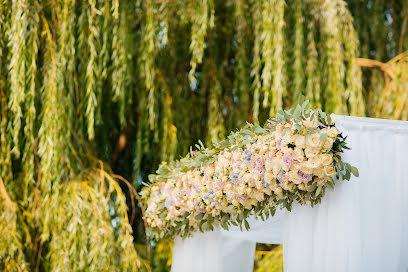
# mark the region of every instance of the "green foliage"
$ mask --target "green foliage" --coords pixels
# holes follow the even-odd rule
[[[42,218],[44,229],[41,239],[45,241],[49,240],[46,267],[48,271],[143,271],[149,266],[138,255],[133,245],[133,239],[128,219],[126,202],[119,185],[111,176],[102,169],[92,169],[79,176],[78,180],[71,181],[56,189],[60,192],[43,201],[43,208],[50,211],[45,211],[46,217]]]
[[[254,272],[279,272],[283,271],[283,250],[282,245],[266,245],[258,244],[255,253],[255,263]]]
[[[6,272],[29,271],[28,266],[25,260],[22,242],[18,227],[17,216],[18,208],[16,204],[12,201],[7,193],[2,179],[0,177],[0,219],[2,223],[0,226],[0,269]]]
[[[10,235],[2,237],[7,245],[13,239],[15,247],[0,252],[0,265],[3,256],[10,256],[8,269],[43,271],[60,266],[62,259],[52,259],[49,254],[50,249],[62,248],[62,240],[55,240],[53,233],[78,240],[71,243],[78,248],[89,240],[71,236],[59,225],[52,231],[45,231],[44,218],[55,217],[54,210],[46,206],[61,201],[76,209],[89,212],[86,202],[94,209],[98,207],[92,198],[96,193],[77,194],[82,185],[70,185],[70,181],[94,165],[94,156],[111,164],[113,171],[133,181],[138,190],[162,161],[169,161],[188,152],[189,146],[201,139],[207,143],[248,122],[262,123],[272,114],[289,107],[304,94],[313,106],[337,113],[403,119],[408,119],[406,87],[407,77],[407,57],[403,52],[408,49],[408,5],[403,0],[355,1],[344,1],[254,0],[159,1],[147,0],[132,1],[104,0],[78,1],[0,0],[0,173],[9,202],[2,200],[0,231],[7,230]],[[129,189],[125,186],[113,195],[126,195],[129,212],[135,212],[132,235],[139,244],[145,242],[141,210],[130,206]],[[101,220],[103,212],[89,218],[90,227],[102,226],[106,231],[107,221]],[[118,255],[117,240],[107,234],[106,241]],[[381,64],[365,65],[358,57],[379,60]],[[119,270],[130,263],[114,256]],[[64,210],[69,219],[87,217],[82,213],[74,214]],[[102,251],[94,252],[95,260],[107,260]],[[67,267],[74,268],[73,259],[64,254]],[[106,205],[113,205],[106,195],[99,195]],[[121,211],[121,222],[128,220]],[[82,199],[76,204],[74,194]],[[361,71],[360,66],[373,67]],[[7,222],[16,227],[5,228]],[[128,257],[131,264],[136,259]]]

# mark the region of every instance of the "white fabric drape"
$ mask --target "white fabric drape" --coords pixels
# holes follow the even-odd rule
[[[281,244],[283,235],[282,220],[285,211],[277,210],[275,216],[266,221],[256,220],[252,218],[247,219],[251,227],[249,231],[241,231],[239,227],[230,227],[229,231],[222,230],[204,233],[196,233],[191,237],[184,240],[180,238],[175,238],[172,263],[172,272],[185,272],[189,271],[200,272],[223,272],[227,271],[240,272],[245,272],[252,271],[256,242],[274,244]]]
[[[227,231],[216,231],[202,234],[198,233],[185,240],[176,239],[174,246],[172,272],[188,272],[192,271],[205,272],[248,272],[253,270],[255,242],[268,243],[284,243],[284,269],[288,272],[346,272],[375,271],[408,272],[408,122],[352,117],[339,116],[336,125],[343,134],[348,136],[347,142],[351,150],[344,152],[343,159],[360,169],[360,177],[338,184],[332,192],[328,190],[320,205],[313,207],[295,205],[291,212],[278,211],[277,215],[265,222],[250,219],[251,230],[242,232],[237,227]]]
[[[408,122],[338,116],[336,126],[348,136],[347,142],[351,150],[344,152],[343,159],[358,168],[360,172],[360,177],[338,184],[333,192],[329,191],[323,199],[321,204],[313,208],[305,206],[295,206],[291,213],[286,214],[284,228],[284,261],[285,271],[291,272],[304,271],[316,272],[331,271],[368,271],[372,272],[389,271],[408,271]]]

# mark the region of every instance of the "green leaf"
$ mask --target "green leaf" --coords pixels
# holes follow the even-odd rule
[[[255,132],[260,134],[261,133],[266,133],[267,131],[267,130],[263,128],[258,127],[254,129]]]
[[[322,191],[322,186],[318,186],[318,187],[315,194],[315,198],[319,196]]]
[[[206,231],[210,229],[210,224],[206,221],[201,225],[201,229],[204,231]]]
[[[320,141],[324,141],[327,137],[327,134],[322,134],[319,139]]]
[[[206,213],[200,213],[194,217],[196,218],[194,219],[198,220],[202,220],[205,214]]]
[[[250,229],[250,226],[247,220],[244,220],[245,227],[247,231]]]
[[[300,105],[297,105],[296,109],[295,110],[293,115],[296,117],[300,116],[300,114],[302,109]]]
[[[351,176],[349,171],[346,171],[345,176],[344,174],[344,179],[345,179],[349,181]]]
[[[357,168],[353,166],[351,166],[351,172],[355,177],[359,177],[359,172]]]

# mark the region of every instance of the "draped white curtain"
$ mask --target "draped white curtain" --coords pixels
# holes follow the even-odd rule
[[[344,152],[343,159],[360,169],[360,177],[338,184],[332,192],[328,190],[320,205],[313,207],[295,205],[291,212],[279,211],[276,216],[265,222],[250,220],[251,230],[242,232],[236,228],[229,231],[218,231],[206,233],[198,233],[185,240],[176,239],[174,246],[172,272],[185,272],[189,271],[208,272],[228,271],[235,272],[252,272],[255,246],[255,242],[268,243],[283,243],[284,251],[284,269],[288,272],[344,272],[377,271],[404,272],[408,270],[408,122],[352,117],[339,116],[336,125],[347,137],[347,142],[351,150]]]

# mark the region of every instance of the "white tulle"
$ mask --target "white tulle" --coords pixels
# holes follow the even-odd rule
[[[294,205],[292,212],[280,211],[266,222],[250,219],[251,230],[241,232],[239,228],[203,233],[196,233],[190,238],[184,240],[177,238],[174,245],[172,272],[216,272],[220,271],[243,272],[252,271],[256,242],[267,243],[284,243],[284,269],[288,272],[346,272],[376,271],[404,272],[408,270],[408,122],[352,117],[339,116],[336,125],[347,137],[347,142],[351,150],[344,152],[343,159],[360,169],[360,177],[338,184],[334,191],[328,191],[320,204],[314,207]]]

